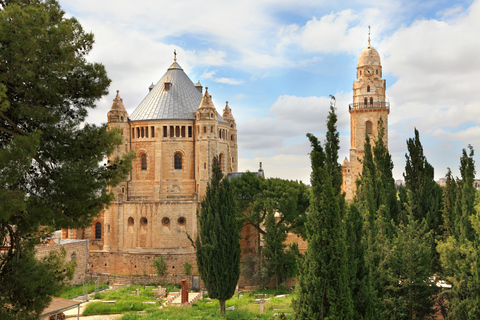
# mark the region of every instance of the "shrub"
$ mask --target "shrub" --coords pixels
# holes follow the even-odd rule
[[[160,256],[154,260],[153,261],[152,265],[155,269],[157,274],[160,276],[164,276],[166,273],[168,266],[167,268],[167,264],[164,259],[163,256]]]
[[[183,264],[184,270],[185,275],[191,275],[192,273],[193,266],[190,263],[186,262]]]

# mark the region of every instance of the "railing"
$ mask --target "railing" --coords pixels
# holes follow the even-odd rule
[[[349,104],[349,110],[361,110],[384,109],[388,109],[391,107],[390,106],[389,102],[375,102],[371,103],[355,103]]]

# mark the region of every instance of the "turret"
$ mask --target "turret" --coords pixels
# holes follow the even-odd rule
[[[130,134],[129,121],[128,114],[124,106],[123,101],[119,94],[119,90],[117,90],[116,96],[113,100],[113,103],[111,108],[107,115],[108,121],[108,130],[118,129],[123,139],[123,143],[109,156],[109,160],[113,160],[115,157],[119,157],[125,153],[129,150]],[[121,183],[117,188],[116,197],[117,195],[117,200],[121,200],[126,192],[126,187],[125,183]]]
[[[226,105],[223,111],[222,117],[230,126],[228,137],[230,149],[231,163],[231,172],[238,172],[238,153],[237,138],[237,134],[236,123],[230,108],[226,100]]]
[[[205,92],[196,113],[196,128],[197,126],[196,150],[200,151],[196,153],[197,162],[197,191],[201,199],[205,193],[206,187],[211,175],[212,160],[214,156],[218,156],[218,142],[217,131],[218,121],[217,112],[213,103],[212,98],[208,91],[208,87],[205,87]]]

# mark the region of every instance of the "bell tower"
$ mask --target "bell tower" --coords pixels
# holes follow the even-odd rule
[[[346,194],[346,199],[351,199],[355,196],[356,187],[355,183],[362,171],[362,161],[364,154],[364,146],[366,134],[368,135],[372,143],[376,139],[378,131],[378,122],[382,119],[385,131],[384,142],[388,147],[388,115],[390,111],[389,103],[385,101],[386,82],[382,77],[382,67],[379,53],[370,43],[370,34],[369,32],[368,44],[360,54],[357,67],[357,80],[353,82],[353,103],[349,105],[351,138],[350,155],[350,161],[346,157],[342,164],[343,182],[343,190]]]

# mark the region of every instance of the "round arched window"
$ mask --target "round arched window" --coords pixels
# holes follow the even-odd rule
[[[148,223],[148,222],[147,218],[143,217],[142,217],[140,221],[140,222],[142,226],[146,226]]]
[[[133,217],[129,217],[128,220],[128,226],[134,226],[134,221]]]

